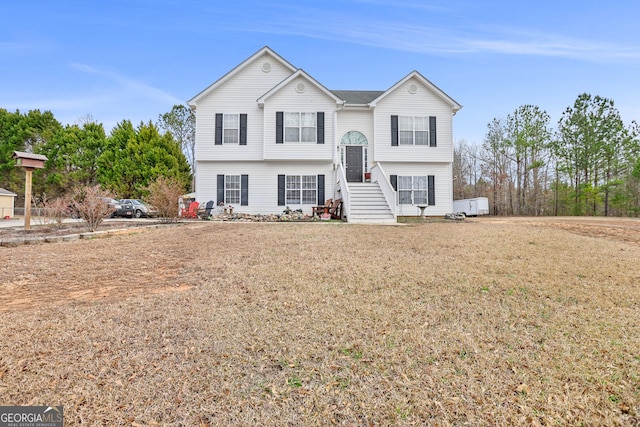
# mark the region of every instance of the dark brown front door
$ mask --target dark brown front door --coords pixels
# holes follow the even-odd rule
[[[347,182],[363,182],[363,163],[362,146],[345,146],[345,162],[346,176]]]

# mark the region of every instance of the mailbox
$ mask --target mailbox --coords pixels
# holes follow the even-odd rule
[[[23,167],[31,169],[40,169],[44,168],[45,161],[47,160],[47,156],[17,151],[14,151],[12,157],[16,159],[16,167]]]

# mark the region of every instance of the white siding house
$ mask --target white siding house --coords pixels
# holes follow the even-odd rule
[[[235,212],[258,214],[280,213],[287,207],[311,214],[313,206],[324,205],[326,199],[342,199],[344,219],[351,222],[395,222],[397,216],[416,216],[424,210],[425,215],[440,216],[452,210],[452,173],[453,145],[452,116],[460,109],[460,105],[415,70],[385,91],[359,91],[329,90],[304,71],[295,67],[268,47],[264,47],[189,101],[196,114],[196,199],[202,203],[213,200],[216,204],[233,205]]]

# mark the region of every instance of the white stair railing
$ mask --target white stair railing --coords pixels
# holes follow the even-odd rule
[[[397,219],[397,207],[396,202],[397,198],[397,194],[391,185],[380,163],[375,163],[371,168],[371,181],[378,184],[382,191],[394,217]]]
[[[344,168],[342,164],[338,162],[337,169],[337,176],[336,191],[340,194],[339,198],[341,198],[343,203],[342,208],[342,215],[348,220],[350,216],[350,193],[348,184],[346,178],[346,173]]]

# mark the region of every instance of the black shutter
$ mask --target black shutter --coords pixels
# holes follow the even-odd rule
[[[437,145],[436,121],[436,116],[430,116],[429,119],[429,143],[430,147],[436,147]]]
[[[225,183],[225,176],[223,175],[217,175],[217,205],[224,204],[225,188],[224,189]]]
[[[223,128],[223,114],[219,113],[215,113],[215,145],[222,145],[223,138],[222,137],[223,131],[222,126]]]
[[[283,112],[276,112],[276,143],[283,143],[284,141],[283,137],[284,135],[284,126],[283,128],[284,122],[283,124],[284,119]]]
[[[397,190],[397,175],[390,175],[390,183],[392,187],[396,192]]]
[[[247,114],[240,114],[240,128],[239,139],[240,137],[239,145],[247,145]]]
[[[434,206],[435,204],[435,176],[429,174],[428,179],[428,205],[430,206]]]
[[[248,206],[248,198],[249,194],[248,185],[248,175],[241,175],[241,206]]]
[[[396,115],[392,115],[391,118],[391,145],[394,146],[398,146],[398,116]]]
[[[285,175],[278,175],[278,206],[284,206],[285,204]]]
[[[318,175],[317,178],[317,205],[321,206],[324,205],[325,201],[325,175]]]
[[[325,135],[324,134],[324,112],[317,112],[317,144],[324,144]]]

